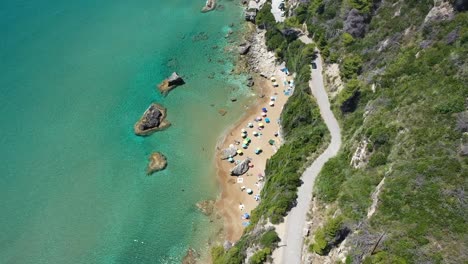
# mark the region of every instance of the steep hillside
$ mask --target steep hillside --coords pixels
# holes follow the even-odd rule
[[[328,66],[328,88],[333,100],[333,110],[340,120],[343,133],[343,146],[338,156],[327,163],[317,179],[311,221],[311,236],[308,240],[308,260],[318,263],[340,261],[350,263],[466,263],[468,219],[465,190],[468,186],[468,26],[467,1],[461,0],[445,1],[312,0],[308,1],[289,1],[287,11],[290,15],[284,23],[276,24],[270,13],[268,3],[258,14],[256,24],[267,29],[267,45],[298,74],[298,91],[285,108],[282,119],[290,144],[269,161],[267,173],[272,173],[262,194],[263,201],[255,212],[253,225],[235,247],[226,252],[218,248],[215,255],[216,263],[244,263],[252,256],[251,263],[262,263],[269,260],[269,255],[278,242],[276,235],[266,247],[260,242],[264,232],[263,224],[267,222],[279,223],[294,204],[301,162],[305,162],[306,158],[294,158],[294,167],[285,168],[283,164],[289,158],[284,154],[298,151],[303,156],[310,154],[318,149],[320,139],[326,139],[323,124],[315,113],[314,105],[307,95],[307,85],[314,45],[305,45],[296,39],[300,29],[312,36]],[[310,119],[315,120],[317,126],[309,127]],[[305,140],[308,132],[313,140]]]
[[[340,116],[344,135],[344,146],[340,155],[326,165],[317,181],[315,194],[322,209],[313,211],[328,216],[324,226],[316,230],[310,248],[312,252],[325,255],[340,243],[349,232],[344,246],[347,250],[347,262],[358,263],[363,260],[370,263],[466,263],[467,208],[465,192],[468,174],[466,152],[468,81],[467,63],[468,45],[468,15],[463,11],[467,5],[462,1],[445,2],[439,1],[313,1],[307,8],[307,22],[309,31],[327,57],[328,63],[339,63],[344,88],[334,99],[335,112]]]

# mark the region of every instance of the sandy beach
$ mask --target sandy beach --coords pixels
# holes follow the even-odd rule
[[[287,82],[294,79],[280,70],[285,67],[275,64],[273,55],[265,50],[262,32],[257,32],[254,38],[255,43],[251,56],[256,61],[254,71],[263,75],[255,77],[255,99],[250,106],[246,106],[246,111],[239,121],[233,120],[233,126],[227,130],[217,145],[218,153],[216,158],[217,174],[221,190],[221,194],[216,204],[217,211],[223,218],[225,239],[232,242],[237,241],[241,236],[245,227],[249,223],[249,219],[242,219],[245,213],[249,214],[258,205],[260,192],[264,184],[263,179],[267,159],[271,157],[282,144],[280,122],[280,116],[284,105],[290,95],[284,94],[289,86]],[[231,176],[231,170],[239,162],[251,158],[251,166],[246,174],[239,176]],[[221,152],[230,146],[242,150],[243,154],[234,156],[232,161],[222,160]],[[247,148],[243,147],[243,142],[247,137],[251,140]],[[254,153],[258,147],[262,150],[259,154]],[[251,194],[246,193],[249,189],[253,190]],[[242,137],[244,129],[246,136]],[[263,54],[261,57],[256,54]],[[263,118],[258,121],[258,117]]]

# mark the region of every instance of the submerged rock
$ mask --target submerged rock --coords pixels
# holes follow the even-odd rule
[[[175,72],[173,72],[170,77],[169,77],[162,82],[162,83],[158,85],[159,91],[165,96],[173,89],[180,85],[186,84],[185,83],[185,81]]]
[[[199,256],[194,249],[190,248],[189,248],[186,255],[185,256],[182,261],[182,264],[195,264],[197,263],[197,259]]]
[[[227,110],[223,109],[219,109],[218,112],[221,116],[225,116],[227,114]]]
[[[250,162],[251,160],[252,159],[248,158],[246,159],[234,167],[231,171],[231,175],[238,176],[245,174],[248,171]]]
[[[165,156],[159,152],[153,152],[149,158],[149,163],[147,169],[147,174],[149,175],[155,172],[165,169],[167,165],[167,160]]]
[[[197,207],[204,215],[209,216],[213,213],[215,206],[215,201],[213,200],[207,200],[199,202],[196,205]]]
[[[166,109],[158,104],[152,103],[146,111],[145,111],[143,115],[134,126],[134,134],[141,136],[145,136],[164,129],[170,126],[170,121],[165,120],[166,116]]]
[[[229,147],[227,148],[222,150],[221,153],[221,159],[227,159],[231,157],[233,157],[237,155],[237,149],[234,147]]]

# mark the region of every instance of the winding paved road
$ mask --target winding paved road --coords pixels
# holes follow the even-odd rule
[[[307,213],[311,205],[312,195],[315,179],[325,163],[337,154],[341,145],[341,134],[339,125],[330,108],[330,104],[328,98],[324,85],[322,73],[322,60],[320,54],[316,60],[317,69],[312,69],[311,78],[309,85],[320,109],[321,115],[331,134],[331,142],[327,148],[304,172],[301,179],[303,183],[298,190],[298,194],[297,205],[291,210],[286,219],[285,228],[285,233],[281,243],[284,245],[278,249],[282,251],[282,259],[281,263],[286,264],[298,264],[302,262],[302,250],[304,235],[304,231]],[[310,43],[312,42],[306,35],[299,38],[305,43]]]

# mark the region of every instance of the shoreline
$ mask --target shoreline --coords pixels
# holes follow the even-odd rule
[[[254,78],[255,84],[252,90],[256,97],[246,106],[245,113],[222,133],[217,142],[215,158],[216,173],[220,191],[219,196],[215,204],[216,211],[222,217],[223,225],[224,240],[232,243],[237,241],[242,235],[248,219],[242,219],[242,215],[246,213],[250,214],[259,202],[254,199],[256,195],[260,195],[263,184],[263,177],[267,161],[278,149],[282,143],[280,126],[279,121],[283,108],[289,97],[284,94],[285,87],[284,81],[294,79],[280,71],[283,66],[276,64],[274,54],[267,51],[264,36],[266,31],[255,29],[250,36],[252,46],[250,51],[246,56],[249,72]],[[244,152],[243,156],[236,155],[233,160],[240,161],[251,157],[253,166],[247,173],[241,176],[230,176],[230,170],[236,165],[220,158],[220,151],[232,145]],[[247,137],[252,140],[247,149],[235,144],[235,141],[242,142],[241,129],[247,130]],[[261,116],[263,108],[267,108],[266,118],[270,119],[269,124],[263,120],[256,123],[255,118]],[[259,146],[263,151],[258,155],[253,152]],[[278,84],[275,88],[270,77],[275,77]],[[274,106],[268,105],[272,97],[275,97]],[[253,194],[247,194],[244,188],[253,190]],[[264,124],[264,128],[259,130],[258,126],[260,122]],[[261,136],[253,136],[254,130]],[[248,123],[253,123],[253,128],[248,127]],[[269,144],[270,140],[274,140],[274,145]],[[242,182],[237,181],[242,178]]]

